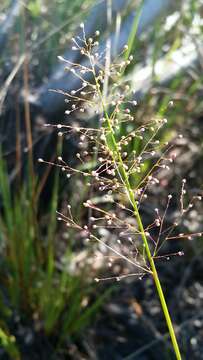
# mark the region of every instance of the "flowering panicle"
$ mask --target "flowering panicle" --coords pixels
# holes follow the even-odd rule
[[[116,276],[116,280],[135,275],[135,272],[131,272],[132,267],[136,267],[139,278],[152,271],[146,249],[146,242],[141,246],[140,239],[144,237],[148,243],[153,259],[168,259],[173,255],[183,256],[182,250],[166,255],[162,253],[165,241],[175,239],[191,239],[196,236],[202,236],[202,233],[185,234],[177,232],[177,228],[185,214],[193,207],[195,201],[201,200],[201,196],[194,196],[187,206],[184,201],[186,180],[183,178],[180,196],[180,212],[170,225],[166,220],[172,199],[172,195],[168,195],[164,211],[154,208],[153,221],[143,227],[139,225],[139,212],[153,194],[154,188],[161,186],[163,171],[169,171],[176,157],[173,143],[162,143],[158,138],[159,132],[167,123],[167,118],[156,117],[143,125],[138,125],[136,119],[136,110],[137,102],[134,98],[133,91],[128,83],[123,83],[122,76],[124,70],[132,60],[132,55],[127,60],[123,60],[123,55],[128,48],[126,45],[113,64],[111,64],[106,75],[103,58],[105,54],[98,54],[99,40],[98,42],[99,31],[95,31],[95,36],[87,39],[85,33],[83,24],[81,24],[82,36],[73,39],[72,51],[79,51],[86,60],[81,63],[74,63],[66,59],[59,57],[66,65],[66,69],[79,79],[81,83],[80,87],[69,92],[54,90],[64,95],[68,108],[65,113],[73,118],[73,113],[94,113],[98,119],[98,125],[94,127],[81,126],[74,122],[68,124],[45,124],[56,128],[59,136],[77,138],[78,147],[74,162],[68,163],[60,156],[55,163],[39,159],[42,162],[58,166],[68,179],[75,174],[77,174],[87,179],[86,183],[91,189],[91,198],[82,204],[88,209],[90,215],[86,225],[78,224],[72,216],[70,206],[68,206],[68,215],[58,213],[60,221],[64,221],[66,225],[86,234],[86,242],[97,242],[105,257],[111,257],[107,264],[110,268],[115,260],[122,259],[130,265],[129,273]],[[106,76],[108,76],[110,83],[108,94],[104,101],[102,94],[102,88]],[[113,279],[113,275],[104,279]],[[172,107],[172,101],[167,106]],[[79,166],[74,165],[78,160]],[[98,200],[98,193],[102,194]]]
[[[71,72],[80,82],[80,87],[69,92],[54,90],[64,95],[67,108],[68,123],[52,125],[46,123],[46,127],[55,127],[60,137],[77,139],[78,146],[74,158],[66,162],[61,155],[54,163],[39,158],[39,162],[57,166],[69,178],[75,174],[82,177],[84,185],[87,189],[87,200],[82,204],[86,210],[83,224],[77,221],[72,213],[70,203],[67,208],[67,213],[58,212],[58,220],[63,222],[68,228],[72,228],[79,232],[86,245],[90,244],[94,251],[97,243],[97,252],[107,260],[107,265],[110,276],[95,277],[95,281],[115,279],[118,281],[130,276],[138,276],[140,280],[146,275],[152,275],[171,338],[176,358],[181,360],[180,351],[162,288],[156,268],[156,261],[167,260],[174,256],[184,256],[182,249],[165,254],[165,245],[174,239],[181,240],[185,239],[192,240],[195,236],[202,237],[203,233],[179,233],[178,229],[183,217],[188,214],[197,201],[201,201],[201,197],[198,193],[189,200],[190,196],[186,189],[186,180],[183,178],[179,199],[170,193],[165,201],[162,196],[159,200],[160,188],[164,188],[167,183],[166,179],[177,155],[175,141],[167,143],[160,139],[159,133],[167,123],[167,119],[157,116],[146,123],[139,124],[136,117],[137,102],[130,84],[123,79],[125,69],[131,62],[134,57],[124,55],[128,49],[127,44],[112,64],[109,49],[103,53],[99,52],[98,30],[93,37],[86,38],[84,24],[81,24],[82,35],[72,39],[73,43],[72,50],[81,52],[81,63],[74,63],[66,59],[59,57],[66,65],[66,70]],[[94,126],[88,127],[85,118],[94,115]],[[172,211],[174,201],[178,202],[179,208],[176,212]],[[150,213],[143,221],[143,211]],[[80,124],[76,119],[79,115],[83,114]],[[113,265],[121,264],[117,273]],[[169,101],[168,108],[173,107],[173,102]],[[154,209],[154,199],[157,205]],[[149,216],[151,221],[146,222]],[[178,138],[183,138],[181,133]]]

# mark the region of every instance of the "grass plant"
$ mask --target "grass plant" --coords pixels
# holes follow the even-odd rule
[[[5,161],[1,154],[0,159],[0,189],[2,212],[0,219],[0,226],[1,236],[0,240],[1,248],[1,283],[0,296],[1,302],[0,341],[7,352],[12,355],[12,359],[20,359],[22,350],[18,345],[18,332],[14,331],[10,325],[14,320],[14,314],[18,314],[22,325],[30,324],[36,332],[41,331],[49,338],[55,336],[54,352],[58,351],[58,346],[71,337],[77,337],[83,328],[88,325],[92,317],[98,310],[107,295],[107,292],[94,300],[95,286],[92,285],[88,275],[92,265],[84,261],[74,272],[70,270],[76,256],[72,249],[72,242],[66,245],[65,253],[57,255],[60,238],[60,234],[66,233],[66,229],[59,228],[56,222],[56,212],[58,205],[59,174],[56,168],[53,190],[48,207],[49,211],[49,218],[40,216],[40,193],[42,189],[42,182],[34,175],[27,185],[21,186],[19,191],[12,192]],[[60,143],[57,151],[61,149]]]
[[[163,254],[164,244],[171,239],[190,238],[196,236],[202,236],[202,234],[177,234],[177,228],[183,217],[193,206],[195,201],[201,200],[201,196],[195,196],[189,200],[189,204],[185,204],[185,179],[183,179],[180,194],[180,209],[179,216],[168,229],[165,224],[167,213],[173,196],[169,193],[165,210],[162,215],[156,207],[154,221],[146,226],[142,211],[142,205],[148,200],[153,187],[160,187],[160,175],[163,169],[168,170],[176,155],[173,151],[173,142],[169,143],[158,140],[159,133],[167,123],[167,119],[163,117],[163,111],[145,125],[138,126],[136,120],[136,110],[137,102],[133,98],[133,92],[128,83],[123,84],[122,77],[126,67],[131,63],[133,57],[129,53],[127,59],[124,53],[129,52],[128,44],[124,46],[123,51],[109,68],[103,66],[100,55],[96,49],[99,43],[96,38],[86,38],[83,24],[81,24],[81,36],[73,39],[73,51],[79,51],[87,60],[86,65],[71,63],[68,59],[58,58],[66,63],[66,70],[70,71],[81,80],[81,87],[68,93],[64,92],[68,106],[65,114],[70,115],[74,112],[87,112],[91,109],[98,115],[100,127],[94,128],[59,124],[55,125],[59,136],[79,136],[79,152],[75,154],[81,165],[77,168],[72,167],[60,156],[55,164],[39,158],[39,162],[55,165],[60,168],[69,178],[75,174],[79,174],[83,177],[90,179],[89,185],[102,194],[101,199],[106,199],[106,204],[102,207],[98,206],[99,200],[95,202],[94,191],[89,193],[93,196],[84,202],[84,206],[90,210],[92,215],[84,226],[72,217],[71,210],[68,214],[60,213],[59,221],[66,222],[66,226],[80,231],[84,230],[87,235],[87,241],[98,242],[100,251],[110,258],[109,262],[111,266],[116,258],[125,261],[135,268],[136,272],[115,275],[94,279],[97,281],[113,279],[120,280],[129,276],[139,276],[140,280],[145,275],[152,276],[168,329],[176,358],[180,360],[181,356],[174,328],[156,267],[157,259],[184,255],[181,250],[173,254]],[[102,229],[109,229],[113,229],[112,238],[117,237],[116,244],[102,236]],[[102,86],[107,83],[111,84],[103,97]],[[131,144],[139,142],[139,147],[132,149]],[[164,109],[168,107],[171,102],[167,99]],[[92,169],[87,168],[86,163],[92,164]],[[108,47],[105,57],[110,56]],[[96,30],[95,37],[100,35]],[[132,177],[134,181],[134,186],[132,186]],[[122,126],[123,132],[119,131]]]

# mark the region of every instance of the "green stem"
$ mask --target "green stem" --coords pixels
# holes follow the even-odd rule
[[[106,120],[107,128],[109,132],[106,136],[106,142],[108,147],[111,152],[114,161],[117,166],[118,172],[123,183],[125,187],[129,200],[132,205],[137,222],[146,252],[150,267],[159,298],[165,318],[167,324],[171,339],[174,350],[177,360],[181,360],[181,356],[175,333],[170,315],[168,309],[165,298],[159,278],[154,261],[153,257],[151,253],[147,238],[139,212],[133,191],[130,184],[128,175],[125,169],[123,161],[116,141],[110,119],[106,110],[99,87],[96,80],[97,89],[101,97],[102,105]],[[111,147],[108,145],[111,144]]]

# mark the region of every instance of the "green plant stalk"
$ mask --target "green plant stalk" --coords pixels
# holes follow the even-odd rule
[[[135,40],[138,28],[140,17],[142,12],[143,4],[143,0],[142,0],[136,12],[133,22],[131,31],[129,36],[128,39],[127,43],[128,47],[127,51],[125,53],[125,60],[127,60],[132,50]]]
[[[146,253],[150,266],[150,267],[159,298],[165,318],[167,324],[171,339],[173,347],[177,360],[181,360],[181,356],[175,333],[172,322],[166,302],[165,298],[159,278],[154,261],[153,257],[151,253],[147,238],[145,232],[134,195],[133,191],[131,187],[127,173],[125,169],[121,155],[119,150],[117,144],[111,124],[111,122],[105,107],[99,85],[95,75],[97,90],[100,95],[101,100],[104,113],[106,121],[107,128],[109,132],[106,136],[106,142],[107,146],[112,153],[115,164],[118,164],[117,168],[121,179],[124,185],[129,199],[132,205],[134,210],[134,214],[136,218]]]

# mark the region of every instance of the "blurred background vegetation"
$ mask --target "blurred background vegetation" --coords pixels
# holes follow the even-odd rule
[[[203,136],[203,74],[203,4],[202,0],[113,1],[74,0],[49,0],[16,1],[1,0],[0,8],[0,223],[0,358],[8,359],[158,359],[161,350],[163,359],[173,359],[172,353],[163,321],[150,279],[130,279],[118,284],[108,283],[95,284],[93,280],[98,273],[104,272],[105,264],[95,261],[93,249],[57,220],[56,210],[64,212],[68,201],[72,206],[72,211],[82,224],[87,214],[81,203],[89,196],[89,187],[78,178],[68,181],[61,176],[57,168],[39,166],[37,159],[41,157],[53,162],[61,154],[70,160],[78,147],[74,138],[64,141],[58,139],[55,132],[43,127],[45,123],[65,123],[69,121],[64,115],[65,103],[62,95],[50,93],[49,89],[73,89],[76,85],[70,75],[66,75],[57,58],[58,55],[74,58],[71,42],[71,37],[79,32],[79,23],[84,22],[89,36],[97,30],[101,31],[101,44],[106,42],[111,33],[114,40],[115,53],[126,43],[130,42],[133,61],[121,81],[128,82],[135,90],[135,97],[137,101],[136,116],[138,124],[143,124],[156,116],[168,117],[167,126],[159,136],[160,142],[169,141],[178,133],[185,135],[175,143],[178,156],[177,162],[170,170],[158,194],[152,194],[149,208],[142,210],[146,219],[150,219],[152,209],[156,207],[158,197],[163,197],[169,192],[177,194],[182,178],[187,178],[189,194],[203,194]],[[186,359],[203,359],[203,330],[202,237],[178,244],[184,251],[186,256],[159,265],[162,278],[178,332],[182,351]],[[182,231],[201,232],[203,209],[201,203],[196,209],[192,210],[182,226]],[[77,113],[72,120],[78,123],[97,122],[90,113],[82,116]],[[113,8],[112,22],[107,26],[106,15],[108,6]],[[173,208],[175,213],[178,200],[175,198]],[[133,149],[138,151],[140,144],[136,142]]]

